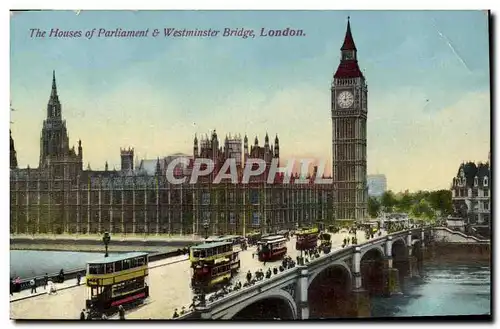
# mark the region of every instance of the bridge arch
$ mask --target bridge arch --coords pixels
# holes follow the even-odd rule
[[[363,259],[367,253],[370,253],[370,259],[373,253],[378,253],[382,259],[384,258],[385,254],[383,247],[380,245],[375,245],[377,246],[373,246],[367,247],[362,249],[361,252],[360,257],[362,261]]]
[[[369,294],[379,295],[383,294],[385,289],[384,266],[384,262],[385,256],[384,251],[381,246],[374,246],[362,251],[361,255],[361,259],[360,263],[361,267],[362,285],[371,293]]]
[[[297,307],[294,299],[289,293],[281,289],[273,289],[271,292],[259,294],[234,306],[223,318],[225,320],[237,320],[254,319],[271,320],[275,318],[279,318],[283,320],[292,320],[297,319]]]
[[[407,261],[408,259],[408,252],[405,240],[401,238],[393,241],[392,246],[392,254],[393,262]]]
[[[322,266],[315,270],[313,274],[309,277],[308,284],[308,288],[318,275],[319,275],[324,271],[331,267],[335,267],[336,266],[341,267],[345,270],[349,277],[349,282],[352,282],[352,275],[351,270],[347,264],[343,261],[336,261],[332,263],[328,263]]]
[[[392,242],[393,244],[393,245],[397,242],[402,242],[405,247],[406,247],[406,242],[405,238],[400,236],[401,237],[394,238]]]
[[[308,291],[309,317],[311,319],[323,318],[342,317],[349,316],[351,311],[350,304],[350,299],[352,284],[352,276],[349,268],[343,261],[338,261],[319,268],[309,280]]]

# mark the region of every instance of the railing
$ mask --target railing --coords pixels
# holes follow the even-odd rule
[[[150,254],[148,258],[150,263],[159,260],[179,256],[184,254],[188,254],[188,249],[184,249],[178,249],[174,251],[167,252],[161,253],[156,253]],[[44,275],[35,277],[25,278],[21,280],[21,290],[31,289],[29,282],[32,280],[35,280],[37,286],[43,286],[44,282]],[[74,268],[76,269],[64,270],[64,280],[72,279],[76,278],[79,272],[84,278],[86,273],[86,268]],[[48,276],[50,280],[51,278],[56,279],[53,281],[58,283],[59,273],[50,273]]]

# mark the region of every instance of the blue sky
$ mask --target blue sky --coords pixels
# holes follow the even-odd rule
[[[266,132],[280,137],[280,150],[283,158],[305,156],[331,160],[330,82],[338,63],[348,14],[358,51],[358,59],[367,79],[369,91],[368,148],[368,173],[386,173],[389,187],[394,190],[448,188],[462,160],[486,161],[490,145],[489,59],[487,14],[480,11],[136,11],[83,11],[77,16],[73,11],[17,13],[11,16],[11,99],[14,109],[12,130],[21,166],[37,166],[39,155],[39,137],[51,88],[52,69],[56,70],[60,100],[72,145],[81,137],[84,150],[84,161],[94,169],[103,168],[105,163],[119,167],[119,147],[134,146],[139,158],[152,158],[177,152],[191,153],[193,136],[216,128],[222,139],[226,133],[247,133],[251,141],[257,134],[261,143]],[[128,29],[198,28],[205,29],[243,28],[256,30],[286,28],[303,29],[305,37],[263,38],[144,38],[70,39],[30,38],[30,28],[86,31],[95,28],[118,28]]]

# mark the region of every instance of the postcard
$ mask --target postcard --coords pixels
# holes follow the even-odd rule
[[[489,11],[257,11],[23,10],[10,12],[10,317],[14,320],[301,320],[350,318],[391,319],[440,317],[491,320],[491,133]]]

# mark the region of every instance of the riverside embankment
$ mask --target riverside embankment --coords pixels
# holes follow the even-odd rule
[[[10,250],[17,250],[63,251],[82,252],[102,252],[104,248],[102,236],[94,235],[37,235],[33,236],[27,235],[10,235]],[[202,238],[195,236],[140,236],[128,235],[126,236],[112,236],[109,245],[109,252],[113,253],[122,252],[138,251],[153,252],[167,252],[178,249],[181,249],[200,242]]]

